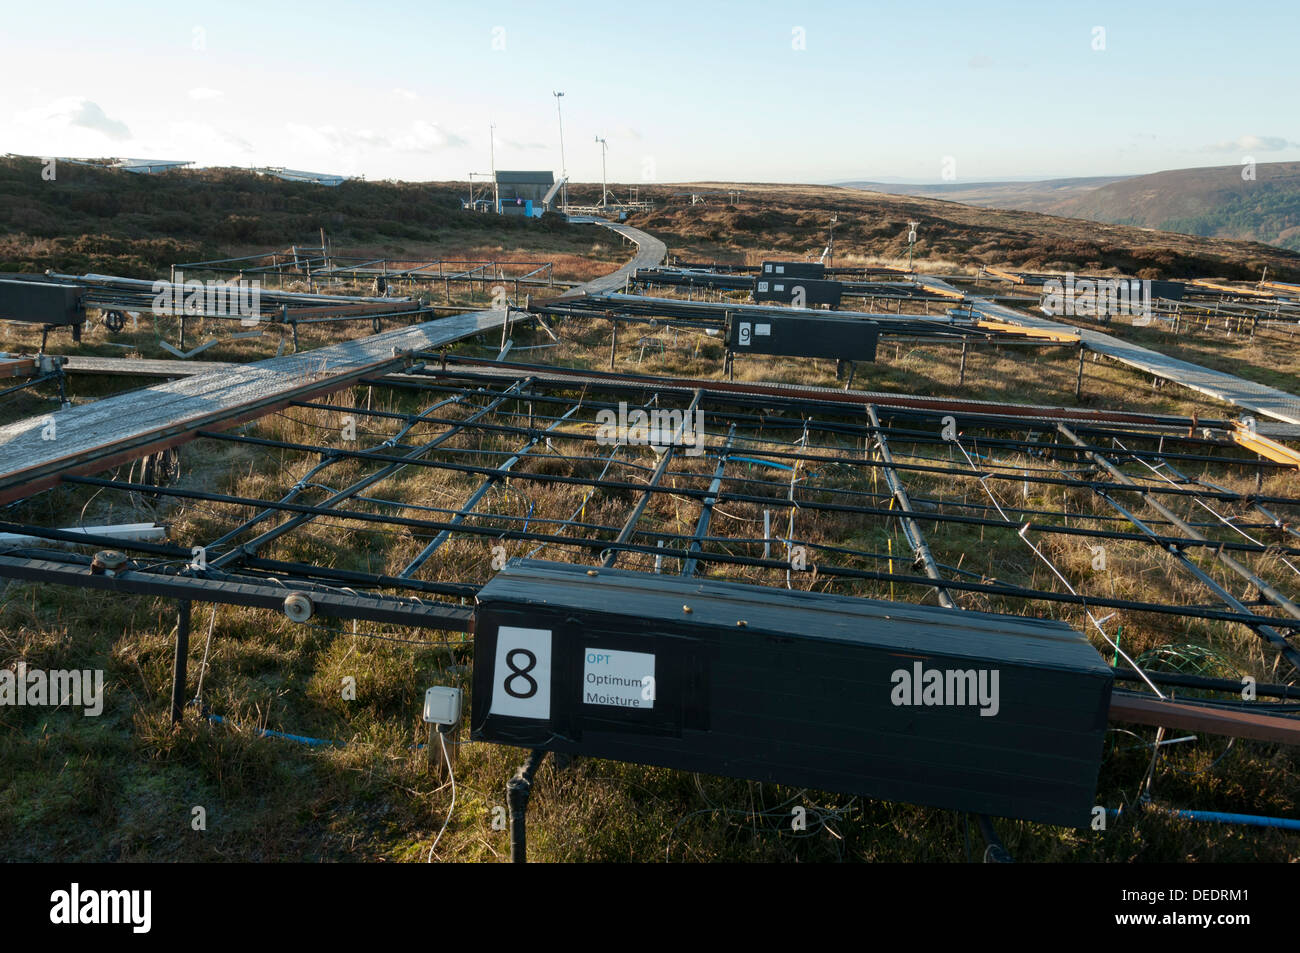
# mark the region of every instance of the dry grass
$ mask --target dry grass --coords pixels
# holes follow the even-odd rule
[[[190,658],[192,687],[201,665],[209,621],[214,631],[203,680],[203,703],[229,721],[219,726],[190,713],[180,730],[166,722],[174,607],[156,600],[12,583],[0,590],[0,664],[104,668],[108,687],[104,717],[35,709],[0,709],[0,847],[15,860],[423,860],[444,818],[451,791],[433,776],[417,699],[429,683],[468,685],[473,646],[462,635],[364,624],[293,625],[279,614],[228,607],[196,607]],[[530,854],[538,860],[960,861],[980,858],[981,841],[951,812],[580,758],[568,769],[542,768],[530,810]],[[1017,859],[1089,861],[1296,860],[1296,838],[1284,832],[1204,826],[1153,814],[1116,823],[1104,835],[1001,820],[998,828]],[[1073,406],[1075,358],[1070,348],[973,351],[961,386],[952,347],[886,344],[878,364],[860,370],[857,387]],[[1295,816],[1300,786],[1293,750],[1207,738],[1171,749],[1155,775],[1156,800],[1177,806]],[[1214,598],[1167,555],[1136,541],[1107,543],[1108,571],[1096,573],[1084,538],[1040,534],[1032,537],[1077,589],[1115,597],[1206,605]],[[163,519],[177,542],[210,540],[251,513],[218,503],[153,500],[67,488],[33,499],[9,516],[45,525]],[[505,782],[524,752],[491,745],[466,745],[459,750],[457,810],[437,850],[441,860],[498,861],[508,854],[507,834],[492,825]],[[436,533],[323,518],[267,544],[261,556],[396,574]],[[274,499],[307,474],[310,455],[261,452],[231,441],[200,441],[185,449],[183,486]],[[1182,642],[1213,648],[1234,672],[1278,679],[1275,657],[1238,626],[1127,612],[1106,625],[1129,652]],[[1011,528],[942,524],[926,531],[939,562],[988,578],[1053,589],[1057,582]],[[535,527],[578,514],[588,524],[617,528],[637,494],[520,480],[504,482],[482,500],[482,512],[529,518]],[[445,521],[481,482],[481,475],[412,466],[365,492],[388,503],[354,500],[349,508]],[[617,366],[647,374],[718,375],[722,347],[706,335],[660,328],[620,334]],[[1210,417],[1223,410],[1173,387],[1154,390],[1122,366],[1088,362],[1084,403]],[[849,521],[808,507],[796,513],[793,533],[815,546],[841,546],[911,561],[898,525],[887,519]],[[1117,528],[1105,503],[1087,490],[989,481],[1001,504],[1068,511],[1070,526]],[[1152,730],[1109,735],[1097,801],[1113,808],[1131,801],[1146,771]],[[491,577],[491,536],[457,536],[425,563],[415,578],[430,582],[481,583]],[[560,346],[517,353],[520,358],[602,369],[608,361],[609,328],[602,320],[562,322]],[[245,427],[244,432],[280,440],[334,445],[343,412],[294,407]],[[603,468],[602,447],[558,434],[526,464],[530,472],[594,478]],[[712,530],[719,552],[756,555],[752,536],[761,535],[762,505],[737,501],[716,507]],[[832,362],[741,362],[737,378],[835,386]],[[689,533],[698,515],[697,503],[672,493],[653,496],[638,526],[646,533]],[[915,499],[988,505],[983,484],[909,471],[904,478]],[[856,595],[929,601],[930,589],[795,573],[796,586]],[[461,435],[440,451],[449,459],[486,466],[523,444],[520,434]],[[957,597],[967,608],[1049,615],[1088,632],[1087,619],[1076,607],[966,594]],[[423,409],[429,398],[403,390],[358,387],[330,401],[401,413]],[[826,466],[817,475],[818,484],[881,494],[877,468]],[[643,484],[657,459],[652,451],[629,448],[617,454],[609,476]],[[341,457],[313,481],[338,490],[369,473],[374,465]],[[1276,555],[1241,558],[1293,595],[1300,586]],[[603,270],[622,253],[616,245],[590,249],[590,261],[556,270],[575,279]],[[397,421],[366,417],[359,424],[358,447],[374,447],[397,432]],[[1252,476],[1218,463],[1195,473],[1231,489],[1254,490]],[[748,567],[727,569],[726,578],[785,586],[784,573]],[[256,734],[258,727],[333,740],[334,746],[312,747]],[[590,551],[551,543],[535,554],[552,560],[591,561]],[[1264,482],[1264,492],[1295,496],[1300,476],[1278,471]],[[1193,555],[1204,570],[1239,595],[1242,584],[1208,555]],[[899,442],[892,447],[899,462],[927,463],[935,448]],[[998,452],[1009,471],[1072,465]],[[792,803],[809,807],[810,830],[796,837],[784,821]],[[778,483],[789,474],[733,464],[739,476]],[[429,422],[411,431],[411,441],[432,439],[451,425]],[[680,457],[678,471],[705,474],[714,462]],[[838,557],[827,562],[878,570],[881,559]],[[125,385],[104,382],[78,389],[78,400]],[[460,421],[474,409],[468,404],[445,407],[439,416]],[[628,554],[620,567],[648,569],[653,557]],[[190,829],[195,805],[207,809],[208,830]],[[550,344],[544,335],[521,332],[519,347]],[[481,244],[458,249],[467,258],[501,251]],[[534,545],[507,541],[508,555],[526,555]],[[317,502],[330,491],[311,487],[298,500]],[[755,451],[777,447],[776,436],[746,444]],[[470,342],[459,349],[474,355],[496,350]],[[342,696],[347,678],[356,679],[356,700]],[[581,435],[591,428],[574,423],[560,429]],[[1205,519],[1186,503],[1179,513]]]

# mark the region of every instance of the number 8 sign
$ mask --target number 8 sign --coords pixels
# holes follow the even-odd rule
[[[551,648],[552,634],[550,630],[505,626],[500,626],[497,635],[491,713],[495,714],[541,720],[550,720],[551,670]]]

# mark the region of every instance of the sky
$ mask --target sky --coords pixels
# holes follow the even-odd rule
[[[376,179],[461,180],[491,168],[512,169],[562,169],[556,91],[562,91],[564,163],[573,181],[600,182],[603,136],[610,183],[724,181],[825,183],[849,180],[949,182],[1135,174],[1178,168],[1300,159],[1299,2],[980,3],[915,0],[906,3],[630,2],[499,3],[373,2],[120,3],[9,4],[0,23],[0,154],[192,160],[202,165],[275,166]]]

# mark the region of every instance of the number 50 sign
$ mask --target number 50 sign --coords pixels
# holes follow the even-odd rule
[[[541,720],[550,720],[551,659],[552,634],[551,630],[504,626],[498,628],[491,707],[490,712],[495,714]]]

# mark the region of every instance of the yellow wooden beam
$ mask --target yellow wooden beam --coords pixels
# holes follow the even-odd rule
[[[1025,326],[1012,323],[986,319],[976,322],[976,326],[982,329],[1006,333],[1010,333],[1062,343],[1077,343],[1081,340],[1078,334],[1069,332]]]
[[[1236,287],[1225,284],[1204,279],[1194,279],[1190,284],[1206,288],[1228,292],[1235,294],[1259,297],[1275,297],[1274,293],[1247,288]]]
[[[997,268],[992,266],[984,265],[983,268],[985,272],[996,277],[1006,280],[1018,285],[1025,284],[1025,279],[1020,275]]]
[[[1240,424],[1235,424],[1231,435],[1236,443],[1272,461],[1292,466],[1300,470],[1300,452],[1276,441],[1251,431]]]
[[[960,300],[966,297],[965,292],[955,289],[938,286],[927,283],[921,279],[917,279],[917,284],[926,291],[946,297]]]

